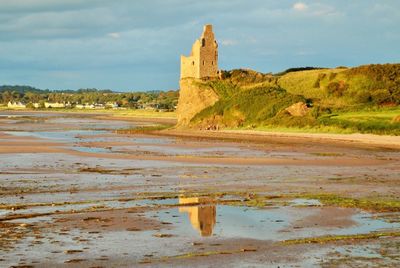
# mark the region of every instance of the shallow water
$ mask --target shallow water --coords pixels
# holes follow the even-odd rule
[[[72,149],[77,151],[91,153],[107,153],[111,152],[110,149],[103,148],[97,147],[89,147],[77,146],[73,146]]]
[[[250,199],[253,192],[274,196],[311,191],[318,192],[335,192],[347,194],[356,192],[362,187],[361,192],[397,195],[398,164],[391,162],[369,166],[315,165],[262,165],[218,164],[212,162],[213,158],[234,157],[297,159],[310,160],[353,155],[356,159],[366,157],[397,157],[398,153],[375,152],[349,149],[344,152],[323,154],[325,147],[308,151],[308,145],[301,147],[280,147],[276,144],[253,144],[144,135],[119,135],[111,131],[118,128],[133,127],[144,124],[128,122],[96,119],[88,116],[34,114],[31,119],[25,114],[6,119],[10,114],[3,114],[0,129],[11,129],[5,133],[19,137],[35,137],[32,142],[60,142],[60,149],[70,149],[51,153],[40,152],[0,154],[0,205],[27,204],[26,208],[15,210],[0,209],[0,220],[10,216],[30,217],[4,222],[17,224],[16,230],[24,230],[28,233],[18,240],[8,241],[14,248],[9,251],[1,251],[0,267],[8,267],[12,265],[32,264],[36,261],[45,266],[63,265],[65,261],[78,258],[93,260],[107,256],[108,260],[98,261],[93,264],[83,263],[82,267],[117,265],[122,263],[128,266],[147,258],[160,258],[194,252],[222,250],[233,245],[242,248],[244,239],[263,244],[291,239],[329,235],[365,234],[370,232],[400,229],[399,222],[388,223],[384,216],[352,209],[324,207],[319,200],[299,198],[295,199],[268,200],[263,208],[227,205],[226,201]],[[105,230],[100,226],[107,225],[107,213],[121,211],[121,219],[132,215],[156,221],[161,225],[149,230],[130,231],[112,226]],[[90,215],[95,210],[105,219],[97,221],[96,232],[92,232],[78,225],[74,227],[61,224],[70,217]],[[329,250],[325,247],[309,250],[289,262],[307,267],[317,264]],[[198,156],[211,159],[210,163],[143,160],[140,155],[148,152],[167,156],[181,156],[194,159]],[[302,222],[329,209],[338,209],[328,216],[334,218],[336,213],[347,212],[334,225],[327,225],[322,222],[312,222],[301,226]],[[270,257],[263,256],[268,252],[257,252],[255,257],[237,258],[233,262],[239,266],[247,267],[249,263],[261,267]],[[339,255],[364,255],[372,258],[377,256],[355,247],[351,249],[338,250]],[[191,193],[205,197],[164,198],[170,194]],[[218,192],[225,193],[218,200],[206,196]],[[235,254],[217,256],[222,260],[235,258]],[[146,199],[142,194],[160,196],[160,199]],[[289,266],[284,258],[274,265]],[[84,251],[71,254],[65,252],[72,249]],[[34,231],[23,225],[28,224],[39,229]],[[135,154],[139,159],[129,159],[129,154]],[[37,217],[42,212],[50,215]],[[194,246],[199,241],[205,245]],[[87,153],[80,154],[71,150]],[[382,184],[384,179],[389,185]],[[44,203],[38,206],[34,203]]]
[[[387,229],[400,228],[400,223],[389,223],[379,219],[374,219],[371,214],[360,211],[351,217],[355,224],[347,227],[320,227],[297,229],[295,233],[289,232],[286,230],[295,224],[296,221],[319,212],[320,209],[310,208],[277,207],[273,208],[261,209],[238,206],[230,206],[224,205],[206,206],[193,206],[177,208],[148,213],[148,217],[156,217],[163,221],[174,223],[172,233],[179,235],[195,237],[200,237],[215,236],[221,238],[247,238],[261,240],[280,240],[293,239],[326,235],[347,235],[364,234]]]
[[[81,258],[94,260],[104,255],[103,259],[116,258],[123,260],[129,256],[126,261],[140,261],[150,254],[154,258],[178,255],[188,251],[188,244],[194,241],[200,242],[206,245],[223,245],[224,241],[233,241],[237,239],[254,239],[258,241],[278,241],[312,236],[350,234],[361,234],[381,230],[385,228],[400,228],[400,223],[388,223],[382,220],[374,219],[371,214],[358,211],[352,217],[356,224],[343,228],[328,228],[318,227],[290,232],[286,230],[298,220],[316,213],[323,208],[317,207],[308,207],[288,206],[263,209],[241,206],[217,205],[191,205],[198,198],[182,198],[178,199],[150,200],[142,200],[127,202],[104,202],[108,207],[123,208],[131,208],[137,206],[154,206],[159,207],[154,211],[149,211],[141,214],[146,218],[159,220],[165,224],[163,228],[159,230],[138,231],[134,232],[121,230],[93,232],[78,228],[68,228],[54,229],[51,224],[56,219],[62,219],[61,215],[38,217],[30,219],[15,220],[14,222],[32,224],[50,224],[49,229],[43,230],[40,240],[29,237],[18,243],[13,251],[6,254],[4,259],[10,264],[18,264],[14,260],[23,258],[32,261],[38,261],[43,264],[56,257],[61,263],[73,259]],[[337,252],[343,255],[377,257],[373,251],[354,247],[350,249],[338,247]],[[90,205],[79,205],[57,207],[60,211],[71,209],[81,209],[90,207]],[[153,236],[160,233],[168,234],[169,238],[157,238]],[[180,207],[164,208],[158,206],[178,204],[182,205]],[[313,264],[316,260],[310,261],[312,254],[304,260],[309,264]],[[72,255],[65,254],[65,251],[78,250],[78,252]],[[45,208],[34,209],[36,213],[50,210]],[[210,198],[203,197],[200,202],[210,201]],[[28,251],[23,249],[30,247]]]
[[[400,229],[400,223],[391,223],[377,218],[366,212],[358,211],[350,217],[355,222],[349,226],[325,227],[318,226],[320,222],[315,222],[315,226],[297,229],[295,233],[288,231],[290,227],[295,226],[298,221],[318,213],[326,208],[313,204],[321,204],[316,200],[309,200],[309,207],[299,207],[298,199],[291,200],[289,203],[294,205],[284,206],[278,205],[265,208],[260,208],[214,204],[215,200],[205,197],[199,198],[195,197],[177,199],[172,198],[160,199],[141,199],[129,201],[120,201],[116,200],[92,202],[81,204],[68,204],[64,205],[32,207],[15,211],[5,210],[0,210],[0,216],[9,216],[14,214],[23,215],[65,211],[87,209],[93,207],[100,207],[116,209],[122,209],[140,207],[156,207],[157,211],[150,211],[144,214],[149,218],[156,218],[163,222],[170,222],[172,228],[171,233],[177,236],[185,236],[194,238],[214,236],[220,238],[247,238],[261,240],[281,240],[328,235],[347,235],[362,234],[389,229]],[[26,222],[36,222],[35,217]],[[192,205],[200,202],[203,205]],[[213,204],[207,205],[208,201]],[[167,206],[175,206],[170,208]]]
[[[77,142],[83,139],[79,136],[94,135],[103,134],[107,133],[107,131],[99,130],[63,130],[61,131],[37,131],[33,132],[19,131],[5,131],[4,133],[20,137],[34,137],[44,139],[48,139],[52,141],[63,142]]]
[[[221,147],[199,148],[183,148],[178,146],[174,147],[173,145],[169,146],[162,147],[155,145],[143,145],[140,144],[132,146],[114,146],[113,150],[117,152],[127,153],[131,151],[140,150],[154,152],[163,154],[167,154],[172,156],[181,155],[204,156],[245,156],[250,157],[266,156],[267,154],[261,151],[247,149],[234,147]],[[165,143],[158,143],[161,144],[167,144]],[[137,140],[136,142],[141,142]]]

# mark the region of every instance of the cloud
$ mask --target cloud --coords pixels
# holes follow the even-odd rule
[[[297,11],[305,11],[309,8],[308,7],[305,3],[299,2],[298,2],[293,5],[293,9]]]
[[[341,18],[342,20],[345,15],[345,8],[339,5],[326,4],[321,2],[314,2],[307,4],[300,2],[296,2],[292,7],[292,15],[296,14],[297,18],[308,19],[315,19],[336,22]]]
[[[325,17],[328,16],[339,16],[343,15],[341,12],[337,11],[335,7],[327,5],[317,4],[314,5],[316,6],[313,6],[311,14],[315,16]]]
[[[111,32],[113,33],[108,33],[107,36],[112,38],[115,39],[119,39],[121,37],[120,33],[116,32]]]
[[[0,0],[1,11],[9,13],[17,13],[32,12],[30,13],[54,12],[70,10],[80,10],[92,7],[95,5],[104,4],[108,2],[105,0],[93,0],[89,1],[85,0],[70,0],[66,1],[60,0],[56,1],[52,0],[24,0],[18,1]]]
[[[396,12],[400,7],[400,1],[390,0],[377,4],[375,0],[352,1],[344,0],[329,1],[325,0],[312,1],[308,0],[253,0],[251,5],[242,0],[205,0],[201,1],[191,0],[121,0],[117,1],[101,0],[0,0],[0,84],[7,83],[17,84],[24,83],[43,88],[109,87],[113,89],[160,89],[177,87],[179,79],[179,54],[188,54],[195,39],[199,38],[204,24],[213,23],[217,40],[220,45],[220,69],[231,69],[246,66],[265,72],[275,72],[295,66],[322,65],[326,66],[353,65],[375,61],[383,62],[398,60],[398,47],[400,18]],[[80,76],[71,78],[74,73]]]
[[[233,46],[237,44],[237,41],[236,40],[228,39],[222,39],[221,41],[220,39],[220,44],[224,46]]]
[[[294,53],[294,54],[298,56],[309,56],[317,54],[315,51],[304,50],[300,50]]]

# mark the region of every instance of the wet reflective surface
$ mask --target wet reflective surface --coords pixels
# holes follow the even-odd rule
[[[318,220],[314,219],[311,224],[307,224],[303,227],[301,222],[316,215],[318,215],[326,208],[312,207],[298,207],[288,206],[268,208],[261,209],[244,206],[212,205],[206,203],[211,200],[208,198],[179,198],[179,204],[184,206],[177,209],[171,209],[148,213],[149,217],[155,217],[160,219],[164,222],[170,222],[174,227],[173,233],[177,235],[200,237],[206,237],[213,236],[227,238],[246,238],[266,240],[282,240],[313,236],[332,235],[347,235],[367,233],[387,229],[400,228],[400,223],[391,223],[378,219],[374,219],[372,215],[365,212],[342,208],[334,208],[335,212],[340,213],[349,213],[351,222],[348,226],[328,226]],[[187,203],[193,204],[200,201],[201,205],[186,205]],[[295,234],[290,231],[293,226],[296,230]],[[181,215],[186,213],[188,217]],[[191,226],[189,229],[189,222]]]
[[[206,197],[194,197],[190,198],[180,197],[179,200],[179,204],[183,206],[179,208],[179,213],[187,213],[191,224],[194,229],[198,230],[201,236],[211,236],[213,233],[214,226],[216,222],[216,205],[208,205],[207,203],[214,200]],[[201,203],[204,205],[195,205]]]
[[[109,119],[92,115],[80,115],[41,113],[36,114],[0,112],[0,267],[31,265],[35,267],[100,267],[165,266],[182,267],[195,266],[280,267],[346,266],[354,260],[367,266],[372,264],[378,267],[394,267],[399,258],[398,250],[399,238],[393,233],[400,232],[399,213],[393,205],[399,193],[399,152],[381,149],[342,147],[336,145],[263,143],[228,140],[214,140],[143,134],[125,135],[115,134],[114,129],[140,126],[153,123]],[[365,203],[353,203],[341,197],[383,201],[390,200],[391,209],[365,209]],[[300,242],[301,239],[327,238],[332,239],[328,242]],[[324,194],[333,197],[328,200]]]

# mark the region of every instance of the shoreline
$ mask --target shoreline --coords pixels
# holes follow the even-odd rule
[[[43,113],[66,114],[94,115],[101,116],[106,116],[126,118],[153,119],[161,119],[172,120],[176,122],[176,117],[174,112],[158,112],[150,110],[136,109],[116,109],[118,110],[110,109],[59,109],[55,108],[51,109],[19,109],[1,108],[0,106],[0,112],[25,113]]]
[[[170,136],[194,138],[224,139],[235,140],[239,140],[253,142],[272,142],[270,141],[285,143],[297,144],[310,142],[315,143],[326,144],[327,141],[332,142],[330,145],[339,144],[346,146],[359,147],[367,147],[400,150],[400,136],[381,135],[356,133],[352,134],[341,134],[319,133],[303,133],[281,132],[272,132],[252,130],[225,130],[211,131],[170,129],[153,132],[152,134]]]
[[[323,144],[328,142],[355,147],[359,146],[364,147],[382,148],[389,149],[400,150],[400,136],[353,133],[348,134],[326,133],[310,133],[273,131],[253,130],[198,130],[172,127],[168,129],[157,131],[148,131],[152,135],[169,136],[193,138],[222,139],[226,139],[239,141],[239,140],[251,142],[267,142],[272,141],[276,142],[300,144],[310,142]],[[124,121],[148,122],[172,125],[177,122],[175,118],[159,116],[161,117],[137,115],[122,115],[118,113],[114,113],[101,111],[57,111],[12,110],[7,110],[16,113],[37,113],[74,114],[88,114],[104,119],[110,119]],[[1,112],[6,110],[0,110]]]
[[[268,136],[289,137],[304,138],[326,140],[345,142],[349,142],[360,143],[367,145],[378,146],[390,148],[394,149],[395,148],[400,149],[400,136],[380,135],[373,134],[353,133],[349,134],[319,133],[302,133],[280,132],[272,132],[252,130],[223,130],[223,132],[228,133],[232,133],[252,135],[264,135]]]

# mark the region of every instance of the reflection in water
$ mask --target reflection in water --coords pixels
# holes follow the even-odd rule
[[[208,203],[214,201],[210,198],[204,197],[197,197],[187,198],[179,197],[179,204],[198,204],[200,205],[188,206],[184,206],[179,208],[179,212],[184,213],[182,212],[187,212],[192,226],[200,232],[201,236],[211,236],[212,234],[213,228],[216,222],[216,207],[213,205],[202,205],[200,204]]]

